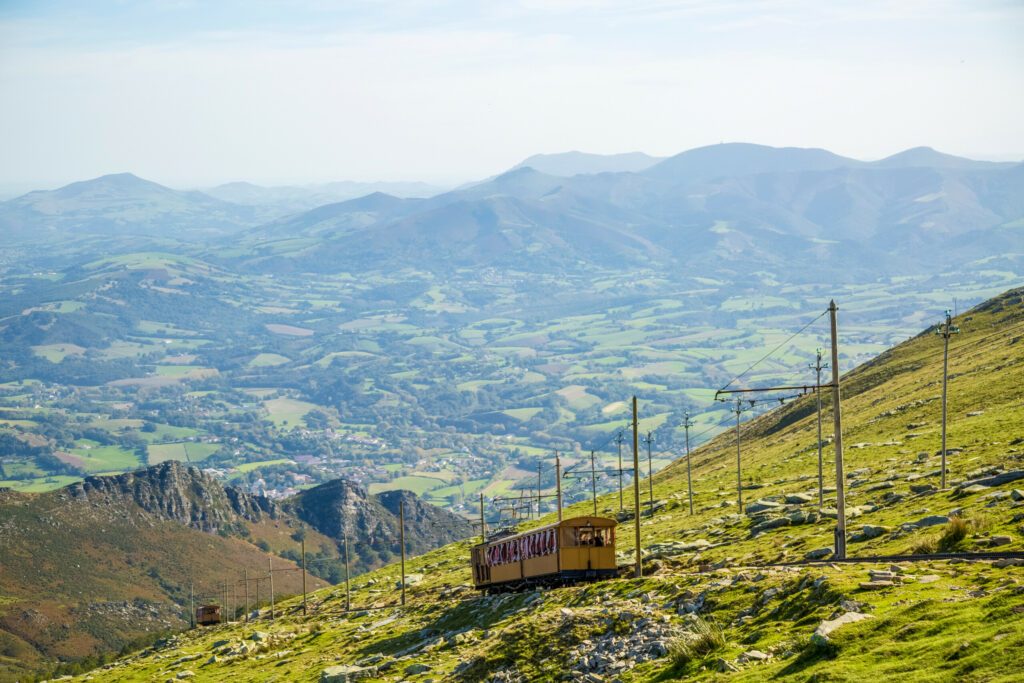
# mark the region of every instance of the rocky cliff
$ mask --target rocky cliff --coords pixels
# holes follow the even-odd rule
[[[463,518],[426,503],[409,491],[391,491],[372,496],[358,485],[342,480],[334,480],[303,492],[283,504],[285,511],[294,515],[321,533],[341,541],[346,533],[358,556],[357,565],[374,566],[379,558],[385,560],[398,552],[401,502],[405,507],[405,535],[408,554],[417,554],[469,536],[473,533],[471,524]]]
[[[149,468],[115,476],[91,477],[63,489],[61,494],[69,499],[97,503],[132,503],[148,513],[204,531],[214,532],[241,521],[258,522],[266,518],[277,519],[281,511],[272,500],[259,496],[253,496],[233,487],[225,487],[210,474],[176,461],[167,461]]]

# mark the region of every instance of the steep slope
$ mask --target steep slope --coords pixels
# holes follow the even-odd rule
[[[352,572],[358,574],[398,555],[398,497],[406,501],[406,537],[409,550],[418,553],[470,535],[472,527],[463,519],[424,503],[406,491],[368,497],[364,490],[339,482],[331,482],[282,504],[220,484],[212,475],[172,460],[150,468],[116,476],[94,477],[46,494],[28,495],[0,489],[0,644],[7,642],[6,652],[20,652],[11,662],[0,656],[0,680],[17,677],[26,671],[45,669],[50,662],[104,656],[145,635],[180,628],[187,623],[190,582],[200,601],[223,603],[225,584],[244,591],[237,581],[244,571],[265,580],[268,563],[274,562],[277,594],[300,593],[302,584],[298,534],[303,533],[307,550],[317,561],[306,581],[311,588],[327,585],[312,573],[326,574],[323,562],[340,565],[341,515],[348,520]]]
[[[131,681],[191,675],[197,680],[263,680],[272,675],[301,681],[360,674],[370,680],[542,681],[803,680],[1016,681],[1024,659],[1023,601],[1019,560],[959,562],[940,560],[862,565],[823,563],[800,566],[749,566],[760,563],[828,557],[834,523],[831,450],[826,449],[826,501],[822,511],[817,506],[814,398],[809,396],[745,424],[741,434],[745,507],[736,509],[735,435],[728,433],[693,452],[695,515],[688,514],[685,461],[679,461],[655,478],[656,513],[641,520],[645,578],[491,597],[475,597],[469,587],[468,542],[454,544],[410,561],[408,570],[425,576],[408,590],[408,607],[399,609],[394,595],[380,589],[397,580],[397,567],[386,567],[354,583],[353,606],[382,608],[344,614],[344,595],[336,590],[317,593],[311,617],[293,616],[258,628],[270,631],[253,654],[245,650],[253,628],[236,625],[183,635],[168,645],[124,659],[102,674],[106,681]],[[1024,290],[1013,290],[958,317],[962,333],[950,342],[950,490],[937,491],[936,448],[939,440],[940,342],[929,330],[843,377],[850,554],[864,556],[913,550],[1024,550],[1021,493],[1012,491],[1024,478],[1024,386]],[[622,524],[616,541],[622,562],[632,559],[632,524]],[[602,514],[617,515],[618,495],[601,497],[597,504]],[[202,664],[223,640],[226,655]],[[585,513],[590,502],[568,508],[566,515]],[[631,522],[629,508],[619,517]]]
[[[20,241],[51,240],[55,237],[78,238],[94,235],[134,235],[163,236],[179,239],[192,239],[215,236],[253,223],[256,214],[249,208],[222,201],[196,191],[177,191],[127,173],[122,173],[74,183],[51,191],[35,191],[0,204],[0,228],[9,239]]]
[[[468,537],[472,534],[472,525],[463,518],[424,502],[408,491],[391,491],[369,496],[361,487],[343,480],[334,480],[302,492],[284,503],[285,510],[326,536],[342,542],[345,537],[359,544],[355,554],[356,570],[379,566],[381,557],[388,561],[394,557],[399,546],[399,501],[404,502],[405,514],[407,552],[419,554],[438,546]]]

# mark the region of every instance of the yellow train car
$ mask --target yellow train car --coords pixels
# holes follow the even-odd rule
[[[561,585],[618,576],[615,554],[615,520],[601,517],[584,516],[564,520],[560,522],[521,533],[493,537],[471,549],[471,561],[475,588],[488,592],[516,590],[537,585]]]

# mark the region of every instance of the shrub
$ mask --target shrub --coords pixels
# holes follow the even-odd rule
[[[727,644],[723,631],[714,621],[697,618],[691,626],[691,633],[674,639],[669,645],[669,654],[674,666],[683,666],[693,661],[704,658],[708,655],[721,649]]]
[[[969,529],[969,523],[961,517],[952,517],[949,523],[945,525],[942,533],[937,542],[938,549],[943,552],[952,552],[960,549],[965,538],[967,537]]]

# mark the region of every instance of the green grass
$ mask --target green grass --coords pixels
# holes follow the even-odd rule
[[[277,398],[262,402],[264,406],[268,411],[270,419],[278,428],[303,426],[302,418],[309,412],[320,408],[315,404],[291,398]]]
[[[168,460],[197,463],[202,461],[214,453],[220,448],[219,444],[198,443],[190,442],[179,442],[181,443],[151,444],[147,447],[149,464],[155,464]]]
[[[271,353],[260,353],[249,362],[249,367],[271,367],[285,364],[291,362],[291,359],[283,355]]]
[[[124,471],[139,468],[142,464],[133,451],[117,446],[105,446],[93,445],[89,448],[75,447],[68,452],[79,458],[86,472],[91,473],[96,473],[116,471]],[[84,440],[79,440],[78,444],[85,445]]]
[[[293,463],[292,460],[285,458],[280,458],[278,459],[272,459],[261,461],[250,462],[238,465],[234,468],[241,473],[245,473],[266,467],[277,465]]]
[[[443,486],[444,482],[434,477],[408,475],[399,477],[387,482],[375,482],[370,484],[368,488],[370,493],[379,493],[383,491],[402,490],[408,490],[420,495],[437,488]]]

